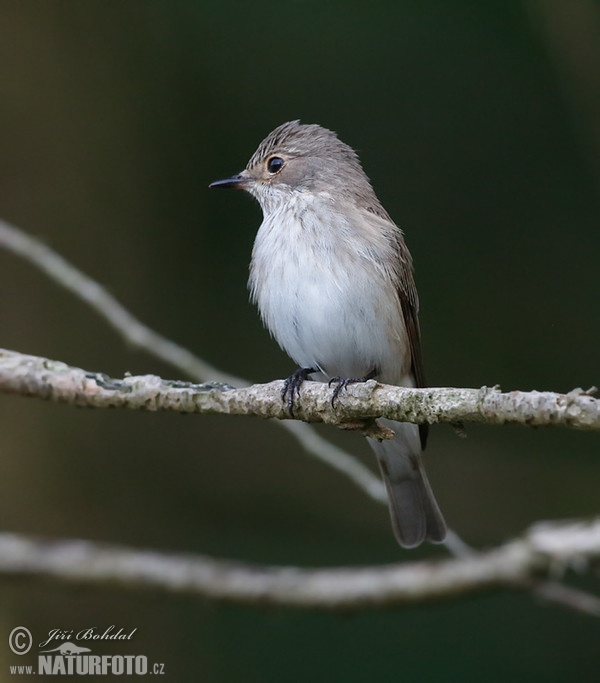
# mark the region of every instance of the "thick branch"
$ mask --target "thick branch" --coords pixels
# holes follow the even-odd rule
[[[113,585],[131,589],[148,588],[161,591],[183,593],[218,601],[324,610],[362,609],[404,605],[417,602],[440,600],[502,588],[527,589],[547,577],[573,569],[589,569],[600,562],[600,520],[559,525],[546,523],[534,526],[520,538],[487,552],[450,560],[355,568],[310,569],[253,566],[196,555],[174,555],[106,546],[86,541],[45,541],[13,534],[0,534],[0,573],[13,576],[37,576],[86,585]],[[586,596],[586,611],[600,615],[600,601],[592,596]]]
[[[458,422],[478,422],[490,424],[514,423],[532,426],[559,425],[580,429],[600,429],[600,402],[579,388],[565,395],[552,392],[502,392],[496,388],[467,389],[449,388],[412,389],[389,386],[371,381],[350,386],[332,407],[330,389],[324,383],[308,382],[303,386],[295,411],[297,417],[308,422],[321,422],[359,429],[384,438],[372,425],[372,419],[382,416],[396,420],[419,423]],[[119,407],[142,410],[166,410],[187,413],[215,413],[285,419],[291,417],[281,399],[282,381],[237,389],[220,383],[197,384],[164,380],[154,375],[130,376],[118,379],[68,366],[61,362],[0,349],[0,391],[30,396],[89,407]]]

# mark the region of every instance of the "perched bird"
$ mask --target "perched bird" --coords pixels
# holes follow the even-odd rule
[[[261,143],[243,171],[234,177],[212,183],[210,187],[242,188],[255,197],[262,208],[263,219],[253,246],[249,283],[251,298],[258,306],[263,322],[280,345],[300,367],[286,382],[284,394],[290,409],[304,379],[335,383],[334,399],[347,384],[372,378],[394,386],[424,386],[418,317],[418,303],[411,258],[402,233],[379,202],[354,150],[337,138],[337,134],[318,125],[290,121],[276,128]],[[393,531],[401,547],[416,547],[424,541],[443,542],[447,528],[430,486],[421,459],[428,427],[382,419],[378,421],[395,432],[394,439],[379,441],[368,439],[377,457],[388,495]]]

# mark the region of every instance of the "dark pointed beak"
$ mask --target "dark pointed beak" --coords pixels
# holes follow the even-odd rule
[[[228,178],[212,182],[209,186],[209,188],[213,188],[217,187],[238,189],[243,187],[243,185],[251,179],[239,173],[238,175]]]

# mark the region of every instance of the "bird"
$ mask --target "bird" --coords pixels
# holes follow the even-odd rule
[[[255,237],[250,266],[249,287],[251,300],[257,304],[264,325],[299,368],[286,381],[282,394],[291,411],[305,379],[333,384],[333,403],[348,384],[374,379],[382,383],[407,387],[425,387],[418,314],[419,304],[411,257],[403,233],[380,203],[354,149],[340,140],[336,133],[317,124],[304,124],[297,120],[282,123],[264,138],[241,173],[212,183],[209,187],[244,189],[259,202],[264,217]],[[405,548],[445,541],[447,528],[423,467],[422,454],[427,438],[427,426],[378,418],[377,423],[393,431],[393,438],[380,441],[366,437],[377,458],[388,497],[392,529],[398,543]]]

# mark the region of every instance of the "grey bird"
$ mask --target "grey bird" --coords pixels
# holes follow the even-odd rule
[[[401,231],[378,200],[354,150],[340,140],[335,133],[316,124],[304,125],[294,120],[277,127],[261,143],[243,171],[236,176],[212,183],[210,187],[242,188],[255,197],[263,210],[263,221],[256,236],[252,254],[249,284],[252,300],[257,304],[264,323],[276,340],[300,368],[286,381],[284,397],[292,411],[294,399],[304,379],[334,383],[333,400],[347,384],[372,378],[391,385],[424,387],[418,312],[418,300],[410,254]],[[400,546],[411,548],[425,541],[443,542],[447,528],[426,476],[421,457],[427,439],[427,426],[382,419],[378,421],[395,432],[393,440],[368,440],[377,457],[388,495],[393,531]]]

